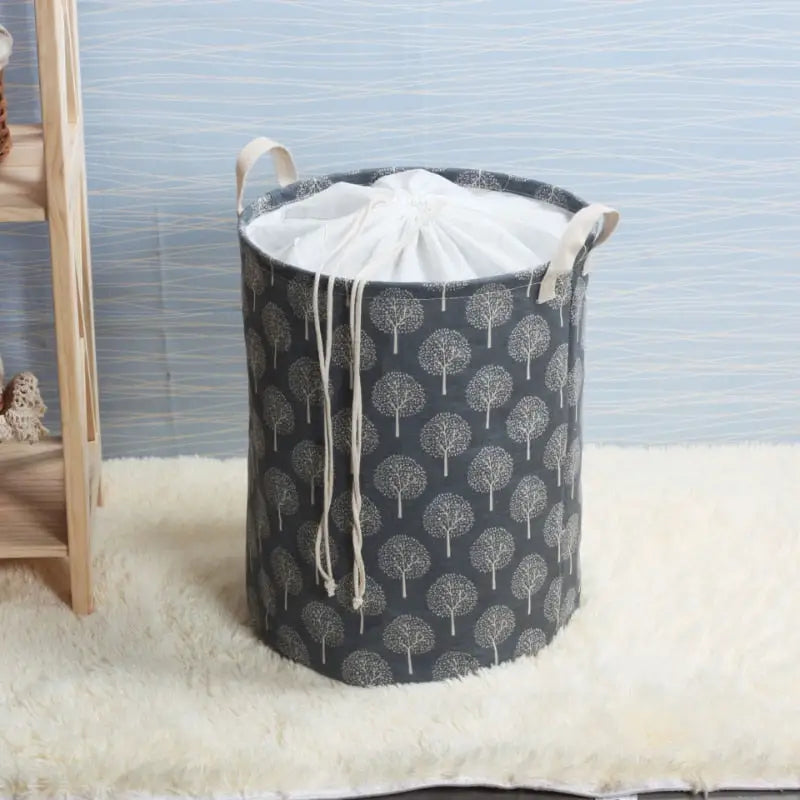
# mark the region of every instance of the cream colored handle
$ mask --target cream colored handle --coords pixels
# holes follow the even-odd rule
[[[555,254],[541,282],[537,302],[542,303],[552,300],[555,296],[557,278],[561,274],[571,272],[576,258],[589,235],[602,218],[603,223],[600,233],[593,246],[599,246],[610,237],[619,223],[620,215],[617,210],[601,204],[592,204],[583,208],[574,214],[562,236]]]
[[[243,207],[242,201],[247,175],[258,160],[267,153],[271,155],[279,185],[283,187],[297,181],[298,175],[292,155],[287,148],[279,143],[265,137],[259,137],[254,139],[242,148],[236,161],[236,186],[237,214],[241,214]]]

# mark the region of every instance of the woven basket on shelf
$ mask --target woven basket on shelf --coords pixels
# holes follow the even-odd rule
[[[4,92],[3,77],[4,68],[7,64],[12,51],[13,39],[7,30],[0,24],[0,163],[4,160],[11,150],[12,145],[10,129],[7,122],[7,106]]]

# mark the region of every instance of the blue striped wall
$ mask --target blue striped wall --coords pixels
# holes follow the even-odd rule
[[[629,443],[800,439],[800,4],[793,0],[756,2],[621,0],[231,0],[79,0],[105,454],[243,454],[246,434],[244,353],[241,332],[233,192],[233,161],[238,148],[252,136],[267,133],[290,146],[305,174],[378,164],[472,165],[518,173],[563,185],[587,199],[618,205],[624,216],[619,232],[595,257],[588,318],[587,437],[595,441]],[[5,225],[0,231],[0,348],[9,369],[37,369],[57,416],[45,227]],[[7,74],[13,121],[26,121],[37,114],[32,4],[26,0],[0,0],[0,18],[19,43]],[[253,183],[272,182],[265,164]]]

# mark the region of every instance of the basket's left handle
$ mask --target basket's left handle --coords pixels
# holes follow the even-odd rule
[[[271,155],[279,185],[285,186],[297,181],[298,175],[292,155],[287,148],[279,143],[265,137],[259,137],[254,139],[242,148],[237,158],[236,167],[237,214],[241,214],[243,207],[242,199],[247,175],[260,157],[267,153]]]
[[[601,204],[589,204],[574,214],[567,226],[559,242],[558,247],[542,280],[537,299],[538,304],[554,299],[558,275],[572,271],[576,257],[585,244],[587,237],[602,219],[602,226],[593,246],[598,246],[610,237],[619,223],[620,215],[617,210]]]

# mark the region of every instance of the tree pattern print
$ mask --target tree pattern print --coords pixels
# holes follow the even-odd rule
[[[513,469],[513,460],[509,453],[500,447],[486,447],[479,450],[469,467],[467,477],[468,484],[476,492],[488,494],[489,498],[489,510],[494,511],[494,493],[504,488],[510,480]]]
[[[543,631],[537,628],[530,628],[523,631],[520,635],[514,653],[515,657],[535,655],[546,645],[546,637]]]
[[[492,648],[495,666],[499,663],[498,645],[502,644],[513,632],[515,625],[515,618],[513,612],[509,607],[502,605],[495,605],[487,609],[478,619],[475,626],[475,641],[481,648]]]
[[[421,618],[411,615],[404,614],[393,619],[386,627],[383,637],[384,645],[392,652],[406,655],[408,674],[413,676],[413,665],[412,656],[424,654],[434,649],[435,641],[433,629]]]
[[[397,498],[397,519],[403,519],[403,499],[413,499],[419,497],[427,487],[427,476],[422,467],[415,461],[409,457],[401,455],[394,455],[387,458],[379,464],[374,473],[374,483],[379,492],[385,496]]]
[[[448,465],[450,457],[463,454],[470,445],[472,434],[469,424],[464,418],[456,414],[448,412],[443,412],[434,416],[423,426],[420,436],[420,444],[423,451],[436,458],[443,459],[443,476],[448,478]]]
[[[289,323],[285,314],[281,308],[273,302],[266,304],[262,312],[262,325],[267,343],[271,351],[273,369],[277,368],[278,353],[288,352],[292,342]]]
[[[386,608],[386,598],[383,589],[377,581],[367,575],[365,581],[365,591],[362,604],[358,610],[354,609],[352,603],[354,592],[353,574],[351,573],[338,583],[336,591],[336,598],[343,607],[359,616],[359,634],[364,635],[365,616],[381,616]]]
[[[387,685],[393,683],[393,675],[390,667],[386,660],[377,653],[366,650],[356,650],[348,655],[342,662],[342,677],[345,682],[351,685],[365,687]]]
[[[531,521],[544,511],[547,503],[547,489],[545,483],[535,475],[529,475],[522,478],[513,493],[510,502],[510,514],[513,520],[526,525],[526,539],[531,540]]]
[[[310,489],[309,503],[315,506],[315,487],[322,484],[324,461],[324,451],[322,446],[310,441],[301,441],[293,448],[291,457],[292,465],[295,473],[301,481],[309,485]]]
[[[475,657],[467,653],[454,651],[449,651],[442,654],[435,662],[432,671],[432,676],[434,680],[443,680],[466,677],[480,668],[480,663]]]
[[[509,565],[514,554],[515,548],[515,542],[513,537],[505,528],[495,527],[484,530],[470,548],[470,560],[473,567],[480,572],[491,574],[491,587],[493,591],[497,589],[496,580],[496,571]]]
[[[511,316],[513,308],[513,301],[511,291],[500,283],[489,283],[478,288],[467,301],[466,310],[467,321],[474,328],[487,331],[487,348],[492,349],[492,333],[494,329],[508,322]]]
[[[247,601],[258,637],[282,654],[338,681],[365,686],[458,678],[513,657],[539,653],[580,604],[581,449],[585,359],[582,344],[586,288],[581,252],[572,276],[559,277],[553,302],[538,303],[539,286],[548,266],[523,264],[514,272],[484,281],[397,285],[366,283],[360,325],[358,377],[353,372],[351,281],[337,278],[329,310],[326,277],[320,285],[318,309],[332,360],[328,385],[322,379],[315,327],[313,277],[244,246],[242,281],[244,339],[250,397],[246,571]],[[360,506],[365,592],[360,609],[355,605],[352,456],[354,382],[361,389]],[[321,533],[325,446],[331,447],[333,478],[328,532],[329,562]],[[525,181],[475,171],[468,179],[525,194]],[[529,192],[574,213],[580,206],[560,190],[539,186]],[[272,192],[258,208],[277,208],[297,197],[295,185]],[[366,186],[378,173],[356,172],[356,181]],[[449,180],[465,180],[463,171],[443,171]],[[308,180],[303,191],[314,191],[326,181]],[[323,404],[330,410],[331,428],[326,425]],[[317,569],[317,540],[323,568]]]
[[[439,329],[425,339],[420,347],[418,356],[420,365],[427,373],[441,376],[441,393],[444,397],[447,393],[447,376],[462,372],[470,362],[471,354],[469,343],[464,335],[454,329]]]
[[[379,413],[394,418],[395,426],[395,437],[400,437],[400,418],[411,416],[419,413],[425,404],[425,393],[422,386],[410,374],[394,371],[385,374],[374,385],[372,393],[372,404]]]
[[[473,611],[476,606],[478,598],[478,592],[474,583],[463,575],[451,574],[445,574],[436,580],[427,591],[426,600],[429,609],[437,616],[450,619],[450,635],[455,637],[455,617],[464,615]]]
[[[526,444],[526,460],[531,460],[531,443],[546,431],[549,421],[549,413],[546,403],[538,397],[527,396],[520,399],[508,416],[506,424],[507,435],[512,441]]]
[[[392,336],[393,348],[392,353],[398,355],[398,333],[411,333],[417,330],[422,326],[424,318],[423,305],[412,293],[405,289],[391,288],[384,290],[373,299],[369,307],[369,315],[374,326],[379,330]]]
[[[526,367],[526,380],[531,380],[531,362],[546,352],[550,344],[550,330],[545,319],[540,316],[532,314],[523,318],[513,329],[509,337],[508,350],[510,357],[515,361],[525,363]]]
[[[473,410],[485,413],[485,428],[489,431],[491,410],[502,406],[507,403],[512,393],[513,384],[510,373],[502,367],[495,365],[488,365],[480,368],[469,382],[467,386],[466,395],[467,403]]]
[[[353,366],[354,362],[351,333],[349,325],[341,325],[334,329],[332,335],[331,358],[332,363],[348,372],[349,380],[349,388],[353,389]],[[371,370],[375,365],[377,360],[375,344],[369,335],[363,329],[360,336],[359,355],[360,372]]]
[[[294,483],[288,475],[278,468],[273,467],[268,470],[264,478],[265,486],[265,493],[268,504],[276,510],[278,521],[278,530],[282,532],[284,517],[293,515],[298,511],[299,503],[297,491]]]
[[[527,599],[527,614],[530,615],[532,610],[531,603],[532,596],[538,592],[543,586],[547,575],[547,568],[545,560],[538,554],[529,554],[522,559],[513,574],[511,584],[512,592],[517,599]]]
[[[468,501],[461,496],[451,493],[444,493],[436,496],[426,508],[423,517],[423,528],[432,538],[444,538],[446,543],[446,558],[451,558],[451,540],[468,533],[474,524],[475,518],[472,508]]]
[[[272,432],[272,445],[273,452],[278,452],[278,435],[287,436],[293,433],[295,426],[294,413],[290,403],[282,392],[274,386],[268,386],[263,392],[263,422]]]
[[[422,543],[407,535],[398,534],[391,537],[381,546],[378,555],[378,565],[381,571],[389,577],[401,581],[401,590],[403,599],[407,598],[407,580],[420,578],[427,573],[431,565],[430,554]]]
[[[344,640],[344,628],[341,616],[330,606],[317,601],[311,601],[304,608],[302,612],[302,620],[311,638],[321,646],[321,661],[324,666],[326,662],[327,648],[340,646]]]
[[[323,401],[323,390],[318,363],[308,357],[303,357],[292,363],[289,369],[288,377],[290,390],[294,396],[304,407],[306,423],[311,423],[311,406],[316,405],[321,405]]]
[[[545,375],[545,384],[546,388],[553,392],[557,392],[559,396],[559,405],[562,409],[564,405],[564,388],[566,384],[568,375],[568,344],[565,343],[557,347],[548,364]]]

